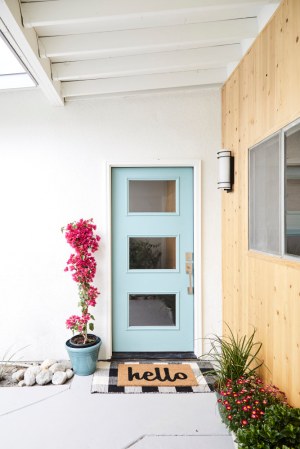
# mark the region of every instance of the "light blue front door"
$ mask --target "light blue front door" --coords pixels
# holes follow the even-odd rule
[[[112,168],[112,219],[113,329],[113,352],[182,352],[194,350],[193,307],[193,288],[188,289],[192,282],[192,273],[187,274],[187,270],[192,272],[193,242],[193,169],[189,167],[170,168]]]

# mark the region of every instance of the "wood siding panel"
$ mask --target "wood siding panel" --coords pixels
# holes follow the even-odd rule
[[[267,367],[261,371],[266,381],[271,381],[286,392],[290,403],[300,407],[300,263],[285,260],[248,251],[248,148],[275,132],[292,121],[300,117],[300,0],[284,0],[269,23],[261,33],[240,64],[224,86],[222,92],[222,101],[223,147],[230,149],[235,157],[235,180],[233,193],[222,193],[223,255],[223,319],[238,333],[250,333],[253,327],[257,328],[257,339],[263,342],[262,355]]]

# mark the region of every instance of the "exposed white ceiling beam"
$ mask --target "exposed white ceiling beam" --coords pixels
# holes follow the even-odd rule
[[[274,14],[280,3],[280,0],[274,0],[274,1],[266,5],[259,11],[258,18],[258,22],[259,32],[263,29],[272,16]]]
[[[103,79],[80,81],[74,81],[62,83],[63,94],[66,99],[74,97],[86,96],[106,94],[132,92],[169,88],[218,84],[222,84],[226,79],[226,69],[211,69],[207,70],[202,70],[186,72],[181,72],[162,74],[157,74],[138,76],[131,76],[119,78]]]
[[[255,39],[253,38],[249,38],[245,39],[242,39],[241,41],[241,45],[242,55],[244,56],[252,45],[254,43]]]
[[[31,3],[22,3],[22,9],[23,23],[25,27],[35,27],[40,36],[61,35],[94,32],[110,31],[185,24],[235,19],[243,17],[253,17],[257,15],[263,5],[268,4],[268,0],[249,0],[245,2],[238,0],[158,0],[143,1],[137,0],[107,1],[91,0],[87,1],[61,0],[57,2],[47,1]]]
[[[227,70],[227,77],[229,77],[233,72],[235,70],[239,63],[239,60],[235,60],[237,61],[233,61],[229,63],[228,63],[226,68]]]
[[[131,56],[99,59],[94,60],[57,63],[52,64],[52,73],[53,79],[64,81],[115,77],[156,73],[165,73],[179,71],[185,71],[196,70],[209,67],[213,68],[225,66],[231,61],[239,60],[242,56],[240,44],[222,46],[165,52]]]
[[[62,96],[60,94],[60,82],[53,83],[51,77],[50,61],[47,59],[41,60],[39,57],[36,33],[32,30],[25,30],[22,26],[19,4],[18,0],[0,0],[0,14],[2,27],[1,30],[29,71],[37,81],[39,86],[53,105],[63,105],[64,103]]]
[[[279,0],[17,0],[0,0],[0,4],[9,5],[13,15],[18,17],[18,26],[36,55],[36,67],[26,55],[27,64],[40,85],[39,70],[45,71],[49,84],[44,89],[54,89],[62,102],[59,93],[60,85],[63,97],[70,98],[95,95],[107,95],[159,89],[222,84],[226,80],[227,70],[231,70],[240,60],[244,51],[258,34],[259,29],[278,5]],[[22,46],[18,44],[21,54],[25,54]]]
[[[193,24],[170,27],[161,27],[157,28],[108,32],[65,36],[44,37],[39,39],[40,53],[41,57],[48,57],[54,62],[61,62],[73,60],[94,59],[98,57],[106,57],[121,56],[166,51],[170,51],[208,46],[236,43],[245,38],[255,37],[257,30],[257,23],[256,19],[250,18],[230,21],[224,21],[199,24]]]

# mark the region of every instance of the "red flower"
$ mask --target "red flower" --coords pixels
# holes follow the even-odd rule
[[[241,378],[234,382],[230,382],[222,391],[223,400],[221,399],[218,401],[222,416],[228,420],[227,424],[230,430],[236,432],[241,426],[245,426],[257,421],[263,419],[265,408],[270,405],[286,401],[284,394],[280,392],[272,386],[263,386],[261,379],[251,377],[249,378]]]

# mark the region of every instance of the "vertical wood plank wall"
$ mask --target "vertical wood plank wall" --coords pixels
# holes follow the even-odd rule
[[[295,406],[300,406],[300,263],[285,260],[248,251],[248,148],[294,120],[300,117],[300,0],[284,0],[270,21],[224,86],[222,92],[222,111],[223,147],[231,150],[235,157],[235,180],[233,193],[222,193],[223,287],[223,321],[229,324],[235,332],[248,334],[257,327],[257,339],[263,342],[262,356],[269,370],[263,369],[264,380],[271,381],[287,393],[289,402]]]

